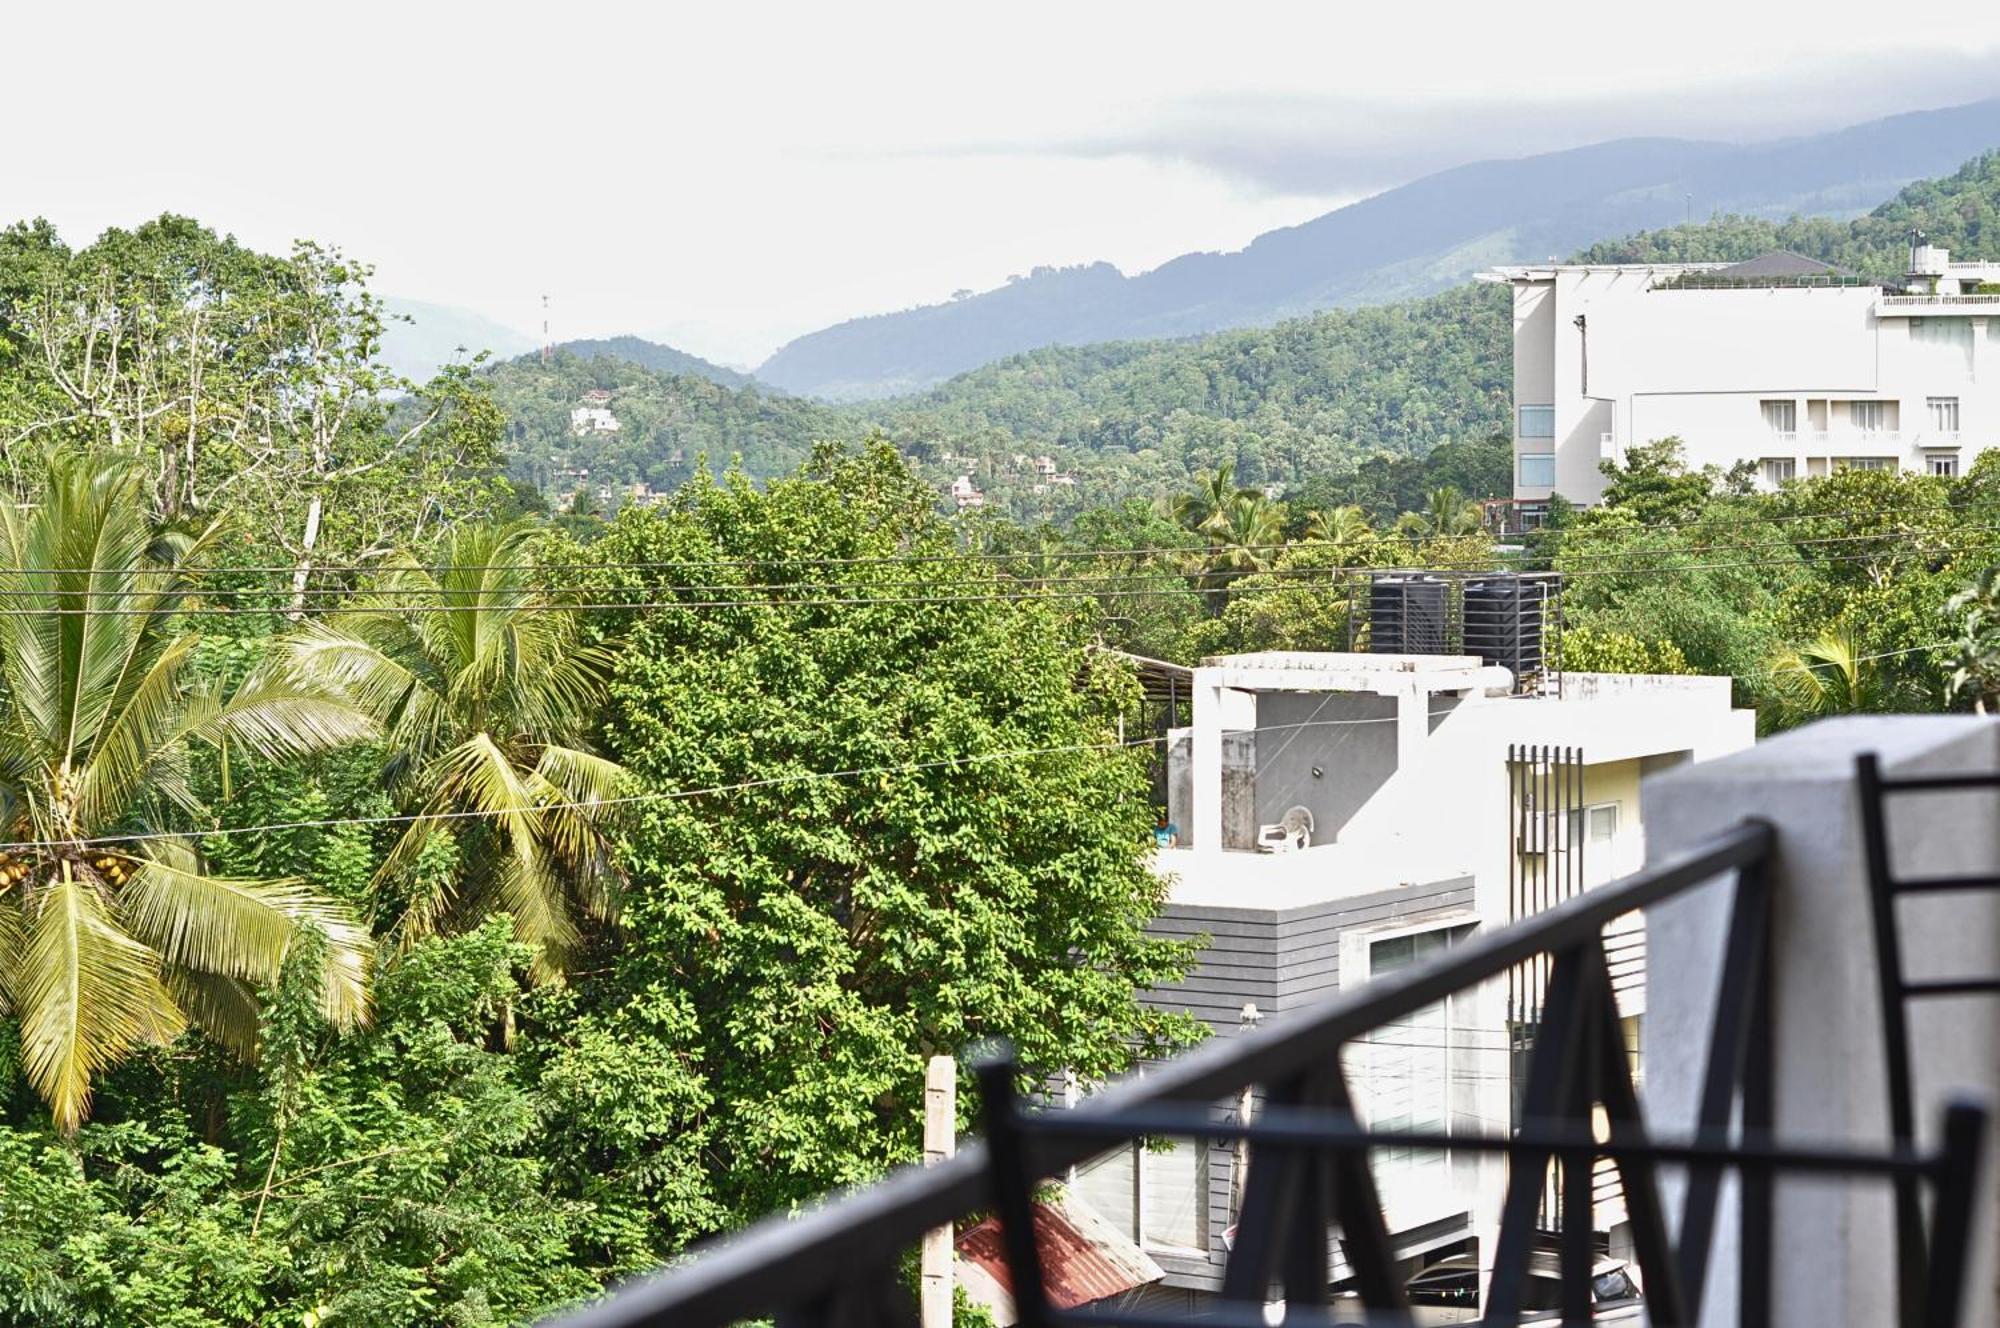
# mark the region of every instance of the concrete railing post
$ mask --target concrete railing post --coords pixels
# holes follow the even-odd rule
[[[1879,753],[1886,775],[2000,769],[2000,723],[1968,716],[1852,717],[1813,724],[1737,754],[1647,779],[1641,794],[1651,859],[1683,851],[1745,818],[1763,818],[1777,828],[1773,929],[1776,1129],[1782,1139],[1881,1148],[1889,1143],[1882,1023],[1854,761],[1864,751]],[[1780,1182],[1775,1211],[1774,1322],[1830,1328],[1880,1328],[1895,1323],[1892,1208],[1886,1186],[1865,1180]],[[1647,1113],[1655,1131],[1676,1135],[1692,1128],[1699,1078],[1710,1034],[1728,897],[1713,886],[1668,902],[1649,912],[1648,1012],[1644,1032]],[[1945,1097],[1966,1092],[2000,1103],[2000,997],[1920,1002],[1912,1008],[1913,1061],[1920,1129],[1932,1130]],[[1900,875],[1982,872],[2000,867],[2000,794],[1982,792],[1908,795],[1890,807],[1890,846]],[[1902,947],[1912,976],[2000,975],[2000,894],[1915,896],[1902,902]],[[1994,1182],[1984,1178],[1966,1324],[1996,1325]],[[1703,1326],[1735,1323],[1738,1228],[1726,1206],[1711,1273]]]

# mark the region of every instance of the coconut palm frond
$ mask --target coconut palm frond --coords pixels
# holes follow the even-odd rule
[[[379,735],[380,728],[373,715],[323,684],[286,671],[264,671],[250,676],[229,699],[187,731],[185,736],[215,744],[234,743],[268,760],[295,758],[367,741]]]
[[[178,1006],[197,1027],[245,1062],[253,1061],[260,1050],[262,1003],[255,988],[241,979],[167,966],[161,980]]]
[[[182,672],[199,638],[188,636],[171,642],[129,690],[123,704],[112,714],[76,783],[76,814],[80,820],[94,824],[115,823],[129,807],[132,796],[170,747],[188,708]]]
[[[97,883],[83,881],[68,865],[38,887],[35,914],[12,982],[18,1013],[23,1071],[47,1104],[58,1128],[72,1132],[87,1115],[94,1078],[139,1045],[170,1039],[185,1026],[184,1018],[161,981],[156,954],[124,933],[107,911]]]

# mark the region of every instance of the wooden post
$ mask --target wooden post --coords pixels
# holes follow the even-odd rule
[[[956,1068],[953,1056],[941,1055],[930,1058],[925,1072],[923,1157],[926,1166],[935,1165],[955,1154],[955,1108]],[[925,1233],[921,1248],[920,1279],[920,1314],[922,1328],[950,1328],[953,1320],[953,1229],[949,1223]]]

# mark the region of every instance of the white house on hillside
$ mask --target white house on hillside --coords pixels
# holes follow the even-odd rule
[[[1499,268],[1483,275],[1513,290],[1515,500],[1531,525],[1554,494],[1585,505],[1600,499],[1605,483],[1598,463],[1622,460],[1628,446],[1673,436],[1683,441],[1690,466],[1754,464],[1762,485],[1853,467],[1958,475],[2000,432],[2000,262],[1951,262],[1948,252],[1917,241],[1901,289],[1868,283],[1796,254],[1774,253],[1739,264],[1549,265]]]

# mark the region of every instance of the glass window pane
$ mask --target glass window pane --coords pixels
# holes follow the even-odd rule
[[[1148,1150],[1142,1153],[1144,1188],[1142,1211],[1144,1216],[1142,1244],[1150,1247],[1163,1246],[1193,1249],[1202,1248],[1200,1215],[1204,1190],[1201,1162],[1203,1151],[1197,1140],[1175,1139],[1170,1150],[1163,1152]]]
[[[1520,457],[1520,484],[1529,487],[1553,487],[1555,480],[1555,459],[1553,454],[1529,454]]]
[[[1135,1145],[1128,1144],[1084,1163],[1075,1172],[1075,1189],[1090,1207],[1129,1239],[1137,1240],[1137,1175],[1135,1165]]]

